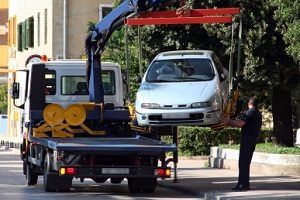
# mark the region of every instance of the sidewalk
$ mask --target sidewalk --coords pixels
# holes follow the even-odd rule
[[[169,187],[167,186],[179,188],[187,193],[196,194],[201,198],[209,200],[220,200],[218,199],[226,200],[233,199],[235,200],[240,199],[251,200],[255,199],[274,200],[281,200],[300,199],[300,176],[267,176],[262,174],[256,173],[255,174],[251,173],[251,190],[247,191],[237,192],[232,191],[231,188],[236,185],[238,171],[227,169],[210,168],[206,167],[209,159],[198,158],[194,159],[180,158],[178,165],[178,183],[161,184],[166,187]]]

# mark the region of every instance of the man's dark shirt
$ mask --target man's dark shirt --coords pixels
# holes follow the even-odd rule
[[[260,112],[255,108],[250,108],[252,109],[248,109],[243,115],[241,119],[242,120],[246,122],[246,124],[241,128],[241,132],[243,136],[249,136],[254,137],[256,138],[259,134],[261,129],[262,121],[262,117]]]

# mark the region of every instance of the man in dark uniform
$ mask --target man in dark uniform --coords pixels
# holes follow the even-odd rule
[[[250,187],[250,183],[249,179],[250,173],[250,165],[255,148],[258,136],[260,132],[262,123],[262,116],[257,107],[258,102],[256,97],[250,97],[248,104],[248,109],[243,115],[241,119],[235,119],[237,120],[229,119],[224,119],[224,122],[230,126],[237,127],[241,128],[241,134],[242,134],[240,143],[239,166],[239,176],[237,185],[231,189],[236,190],[248,190]]]

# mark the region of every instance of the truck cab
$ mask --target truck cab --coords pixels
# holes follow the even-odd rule
[[[65,108],[73,103],[80,102],[89,102],[89,94],[86,82],[86,61],[82,60],[58,60],[56,61],[52,61],[37,63],[30,63],[23,69],[18,70],[16,73],[16,77],[15,84],[18,84],[19,90],[19,97],[18,104],[20,105],[24,104],[25,110],[28,110],[31,103],[32,97],[27,100],[26,96],[30,97],[30,91],[32,91],[31,87],[42,88],[38,86],[44,85],[45,104],[56,103],[61,105]],[[123,107],[125,95],[122,90],[127,87],[122,85],[124,83],[120,65],[116,63],[102,62],[102,74],[103,80],[104,96],[106,104],[110,104],[116,107]],[[43,83],[41,83],[34,77],[36,76],[40,77],[41,74],[45,74]],[[38,67],[39,73],[32,74],[33,68]],[[32,95],[36,96],[39,94],[35,91]],[[42,100],[34,103],[40,104]],[[30,83],[32,84],[25,84]]]

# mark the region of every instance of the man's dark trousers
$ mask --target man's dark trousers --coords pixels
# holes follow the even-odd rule
[[[238,185],[242,185],[246,187],[248,187],[250,186],[250,182],[249,178],[250,174],[250,164],[252,159],[253,153],[255,149],[256,143],[256,137],[244,135],[242,135],[241,140],[240,146],[239,163],[239,174]]]

